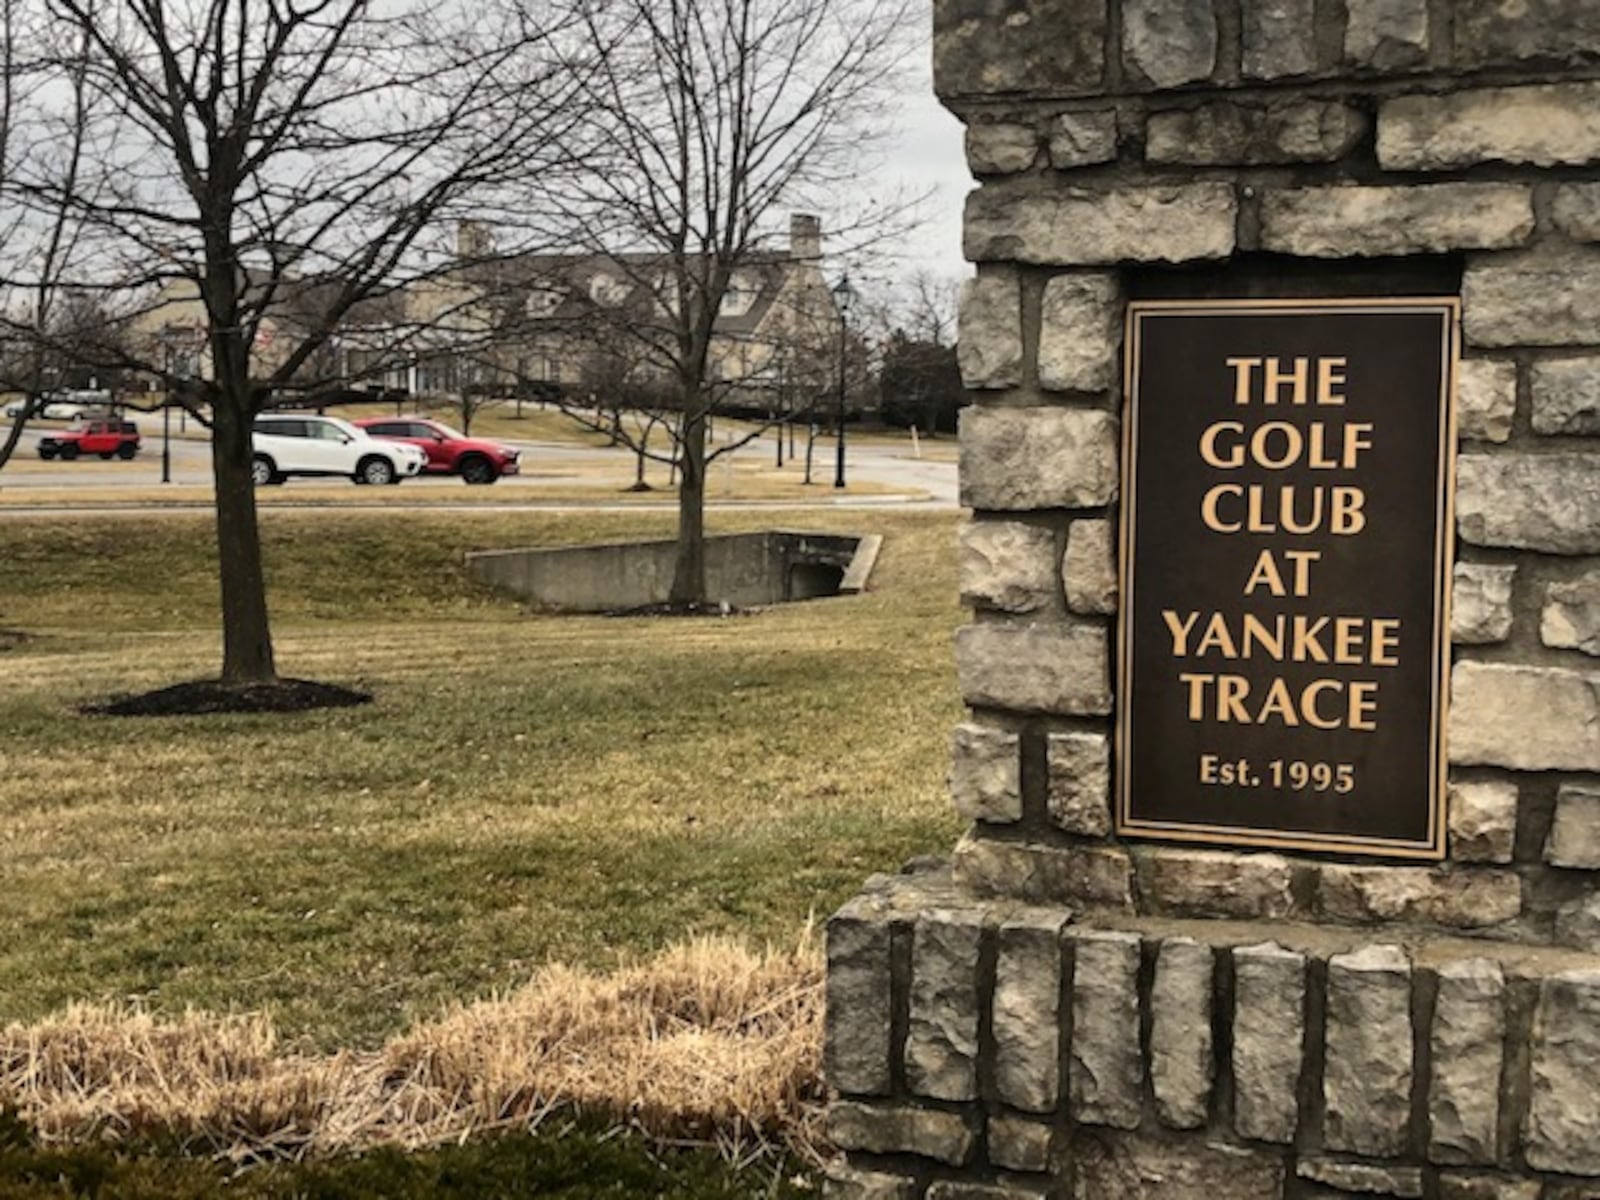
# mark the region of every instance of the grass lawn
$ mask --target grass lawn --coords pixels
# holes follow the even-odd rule
[[[702,931],[789,942],[811,914],[823,918],[871,873],[952,844],[958,828],[942,792],[948,731],[959,714],[949,636],[957,623],[953,515],[783,513],[782,526],[886,533],[871,593],[722,619],[668,620],[535,616],[467,581],[460,560],[466,549],[668,535],[671,518],[654,514],[342,514],[266,511],[263,526],[281,672],[373,690],[372,706],[290,716],[127,719],[79,717],[77,704],[216,672],[220,656],[210,518],[202,514],[0,521],[0,889],[0,1021],[32,1021],[74,999],[135,999],[157,1012],[262,1010],[311,1049],[372,1046],[448,1004],[519,984],[551,959],[600,967]],[[716,532],[774,524],[770,515],[718,517]]]
[[[533,1195],[550,1200],[800,1200],[817,1194],[782,1161],[758,1163],[737,1172],[706,1152],[666,1149],[603,1127],[554,1122],[536,1136],[493,1137],[423,1153],[381,1149],[363,1156],[309,1164],[273,1164],[238,1175],[219,1162],[170,1154],[132,1153],[107,1146],[39,1147],[24,1129],[0,1115],[0,1200],[65,1200],[71,1196],[111,1200],[328,1200],[494,1200]]]

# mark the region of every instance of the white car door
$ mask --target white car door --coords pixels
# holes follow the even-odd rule
[[[253,447],[255,451],[270,458],[280,472],[287,474],[306,470],[306,448],[309,444],[304,422],[297,419],[270,419],[257,421],[253,433]]]
[[[315,464],[314,470],[328,474],[351,475],[355,472],[360,445],[336,424],[328,420],[312,418],[307,421],[309,436],[306,453]]]

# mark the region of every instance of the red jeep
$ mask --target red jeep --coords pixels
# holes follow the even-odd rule
[[[41,458],[71,460],[83,455],[97,454],[103,459],[121,458],[128,461],[137,454],[141,441],[137,426],[131,421],[118,418],[93,418],[78,427],[42,437],[37,448]]]

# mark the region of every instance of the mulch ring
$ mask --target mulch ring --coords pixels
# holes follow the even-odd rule
[[[229,713],[291,713],[325,708],[353,706],[372,702],[371,694],[324,683],[286,678],[268,682],[228,683],[218,680],[199,680],[180,683],[138,695],[116,697],[104,702],[81,705],[77,711],[85,715],[134,716],[172,716]]]

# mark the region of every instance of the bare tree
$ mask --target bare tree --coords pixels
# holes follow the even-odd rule
[[[953,276],[943,275],[924,269],[912,273],[892,325],[901,329],[910,339],[938,346],[951,347],[955,345],[957,312],[959,304],[960,280]]]
[[[842,247],[887,235],[909,207],[889,198],[850,213],[845,197],[861,197],[860,169],[882,129],[897,65],[922,12],[908,0],[621,0],[588,21],[593,39],[615,47],[584,86],[593,170],[563,194],[580,243],[649,304],[596,305],[590,319],[605,337],[632,339],[671,391],[676,412],[674,453],[680,474],[677,550],[670,600],[688,606],[705,601],[704,506],[708,462],[739,444],[708,450],[707,424],[721,397],[771,371],[767,356],[754,353],[742,362],[738,346],[719,345],[719,319],[746,270],[760,264],[780,215],[798,208],[830,212],[830,234]],[[838,317],[819,272],[812,287],[787,299],[799,336],[837,330]]]
[[[56,203],[40,211],[16,204],[0,224],[0,259],[25,263],[32,285],[19,292],[0,291],[0,389],[21,395],[22,403],[0,443],[0,468],[12,458],[28,422],[41,409],[47,387],[67,384],[70,367],[98,347],[118,343],[116,315],[100,293],[63,286],[83,259],[87,241],[82,215]],[[94,148],[90,143],[94,98],[79,55],[66,72],[52,72],[39,46],[28,56],[29,33],[38,33],[39,13],[25,8],[22,0],[0,0],[0,195],[14,190],[7,185],[33,176],[54,179],[58,191],[77,189]],[[64,100],[52,115],[25,112],[25,97],[47,80],[57,84]]]
[[[955,334],[959,287],[957,279],[924,271],[915,272],[888,302],[873,314],[882,347],[877,377],[880,415],[886,424],[909,427],[931,436],[955,430],[958,409],[965,399],[956,358]]]
[[[579,143],[569,126],[584,76],[567,35],[584,32],[550,6],[508,8],[328,0],[14,0],[36,5],[51,39],[39,51],[59,79],[81,77],[86,98],[84,163],[76,179],[36,168],[4,181],[10,196],[40,220],[60,212],[85,231],[86,254],[60,283],[143,304],[130,320],[148,336],[118,364],[153,376],[211,427],[223,624],[223,683],[271,682],[276,676],[251,470],[253,417],[284,395],[304,395],[341,378],[346,355],[332,353],[351,324],[372,328],[361,310],[378,298],[417,294],[461,267],[456,231],[466,219],[497,222],[506,179],[553,178]],[[437,295],[383,332],[391,353],[404,356],[457,307]],[[180,311],[205,341],[200,378],[177,371],[161,336]],[[4,283],[37,292],[51,284],[35,263],[7,260]],[[35,88],[38,123],[60,118],[60,88]],[[538,227],[523,220],[520,235],[531,237]]]

